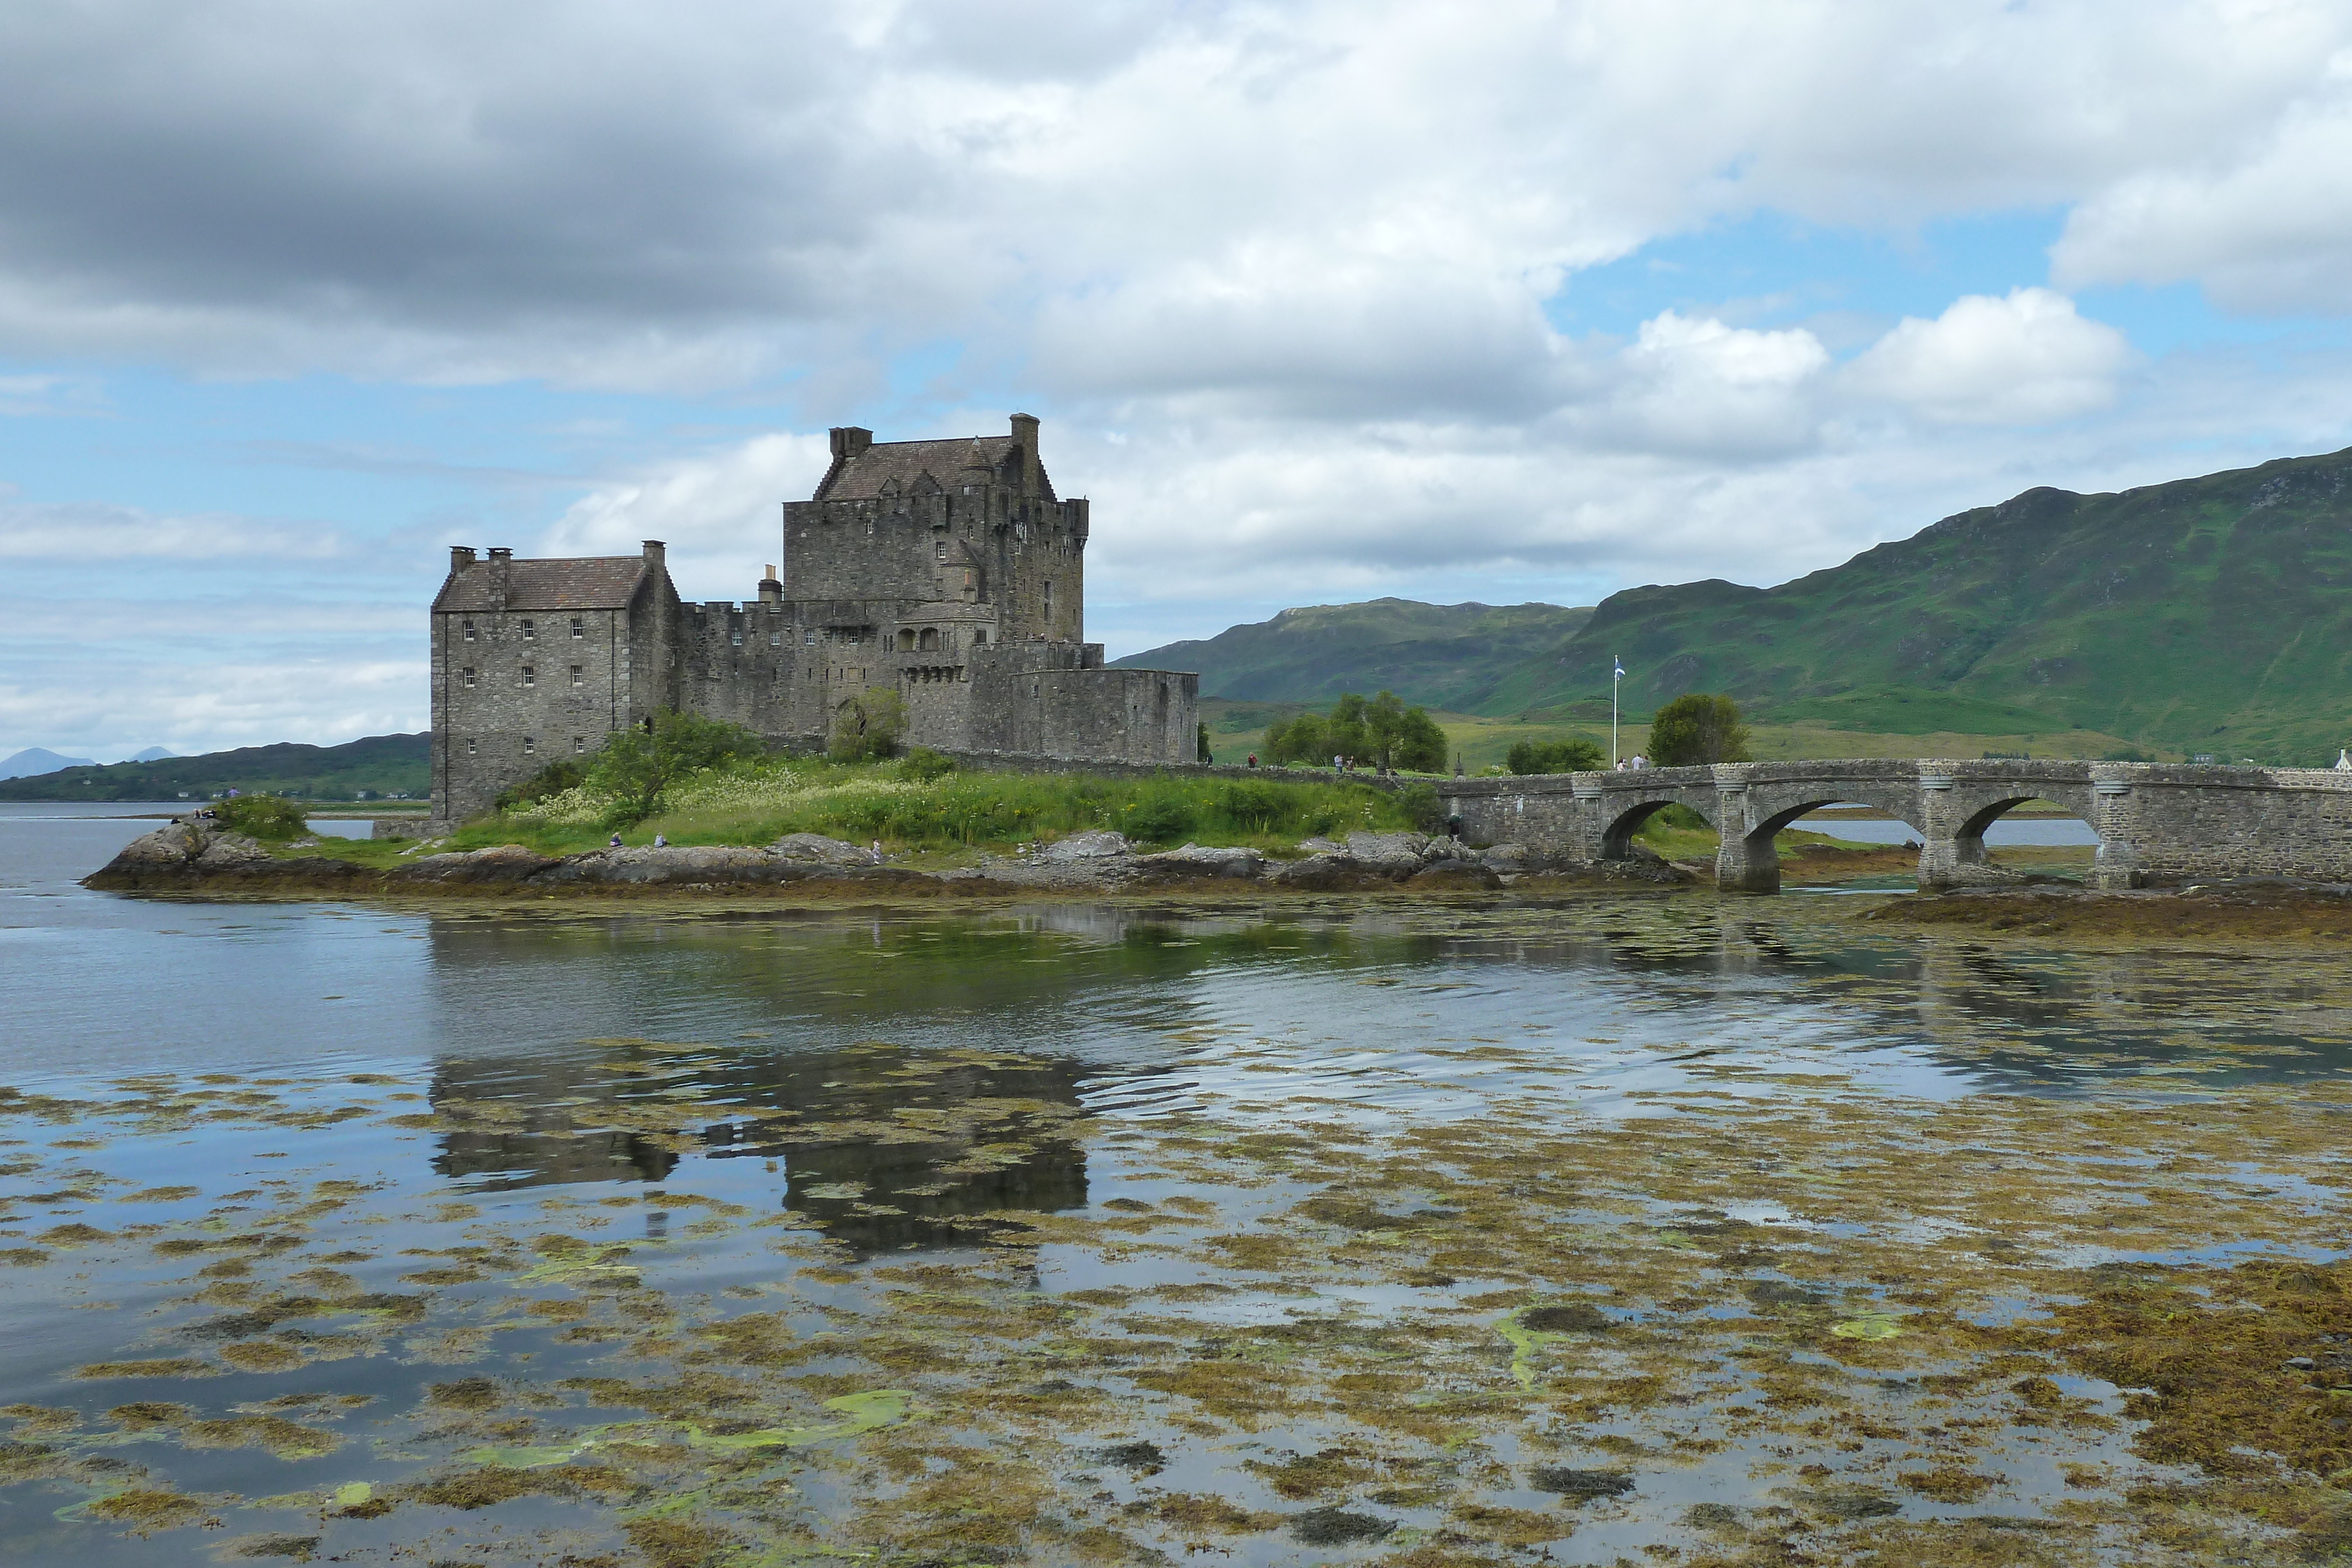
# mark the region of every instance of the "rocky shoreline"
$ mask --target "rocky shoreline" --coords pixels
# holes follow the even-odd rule
[[[764,893],[823,897],[995,896],[1036,893],[1117,894],[1194,887],[1208,891],[1475,893],[1560,877],[1663,886],[1687,885],[1693,873],[1652,856],[1601,866],[1554,864],[1513,844],[1474,849],[1454,840],[1404,832],[1349,834],[1345,842],[1310,838],[1295,859],[1276,858],[1251,848],[1198,846],[1146,853],[1112,831],[1075,834],[1026,854],[985,857],[977,865],[929,872],[877,861],[869,850],[816,834],[793,833],[765,846],[624,847],[552,857],[517,844],[427,854],[391,869],[329,857],[281,857],[254,839],[184,818],[134,841],[83,884],[95,890],[244,897],[497,894]]]

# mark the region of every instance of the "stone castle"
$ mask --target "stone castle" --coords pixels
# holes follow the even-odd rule
[[[499,792],[562,757],[593,754],[609,734],[672,708],[744,725],[779,747],[818,747],[877,690],[897,692],[905,706],[907,744],[948,750],[1090,761],[1180,765],[1196,760],[1197,674],[1105,668],[1101,645],[1083,642],[1083,561],[1090,522],[1087,500],[1058,498],[1038,456],[1038,420],[1015,413],[1008,435],[878,444],[861,427],[833,429],[831,466],[809,501],[784,503],[780,555],[750,602],[683,603],[668,580],[661,541],[646,541],[641,557],[515,559],[511,549],[457,547],[431,613],[433,819],[447,824],[487,810]]]

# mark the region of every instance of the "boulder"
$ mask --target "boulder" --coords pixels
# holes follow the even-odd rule
[[[393,873],[394,883],[518,883],[560,865],[561,861],[518,845],[502,845],[476,851],[446,852],[425,856]]]
[[[875,862],[871,850],[820,834],[809,832],[794,832],[780,838],[767,847],[767,853],[786,861],[836,866],[871,864]]]
[[[1108,830],[1096,830],[1073,834],[1045,847],[1038,858],[1058,863],[1126,856],[1132,853],[1132,846],[1121,833]]]
[[[1406,831],[1390,832],[1357,831],[1349,834],[1346,842],[1347,852],[1360,860],[1376,860],[1408,856],[1418,858],[1432,841],[1425,835]]]
[[[653,885],[740,883],[774,881],[782,869],[767,851],[732,846],[667,846],[606,850],[570,857],[537,880],[551,882]]]
[[[1297,847],[1310,854],[1335,854],[1344,852],[1344,846],[1329,839],[1318,836],[1307,839],[1300,841]]]
[[[242,834],[224,833],[212,839],[192,862],[198,871],[212,873],[241,870],[270,860],[270,854],[253,838]]]
[[[1482,862],[1498,873],[1508,874],[1522,873],[1529,869],[1533,862],[1524,846],[1514,842],[1490,845],[1481,854]]]
[[[1138,866],[1150,872],[1177,876],[1201,876],[1246,880],[1257,878],[1265,864],[1265,857],[1254,849],[1236,846],[1204,847],[1189,843],[1178,850],[1139,857]]]
[[[175,821],[131,841],[118,854],[108,869],[125,871],[163,870],[182,867],[202,852],[205,841],[201,832],[190,824]]]

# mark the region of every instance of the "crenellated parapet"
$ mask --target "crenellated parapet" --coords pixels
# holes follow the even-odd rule
[[[2094,885],[2112,890],[2242,875],[2352,882],[2352,773],[2331,770],[2070,761],[1975,761],[1927,759],[1776,762],[1506,778],[1454,779],[1442,788],[1444,803],[1472,842],[1513,842],[1573,863],[1627,859],[1642,822],[1669,805],[1685,805],[1715,826],[1720,836],[1717,883],[1727,891],[1778,892],[1781,881],[1775,835],[1812,810],[1842,803],[1874,807],[1918,832],[1920,886],[1937,889],[2012,880],[1990,861],[1982,836],[1992,821],[2031,800],[2049,800],[2083,819],[2099,838]]]

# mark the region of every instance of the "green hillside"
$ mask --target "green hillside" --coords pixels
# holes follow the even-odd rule
[[[1440,606],[1391,598],[1354,604],[1289,609],[1267,622],[1235,626],[1208,640],[1178,643],[1114,662],[1117,665],[1199,671],[1203,696],[1327,703],[1345,692],[1395,691],[1413,704],[1475,711],[1498,684],[1559,644],[1593,612],[1534,602],[1501,608],[1475,603]]]
[[[1640,712],[1686,690],[1731,691],[1763,719],[1864,731],[2005,734],[2079,727],[2130,737],[2152,747],[2308,763],[2328,761],[2352,738],[2352,450],[2111,494],[2085,496],[2044,487],[1948,518],[1910,538],[1768,591],[1716,581],[1627,591],[1605,601],[1552,659],[1523,666],[1479,710],[1497,713],[1605,702],[1611,655],[1624,661],[1626,706]]]
[[[289,793],[307,800],[350,800],[364,790],[376,799],[398,794],[422,800],[429,789],[429,735],[421,733],[368,737],[331,747],[286,743],[144,762],[72,768],[32,777],[0,781],[0,800],[173,800],[183,793],[198,798],[233,788],[245,792]]]

